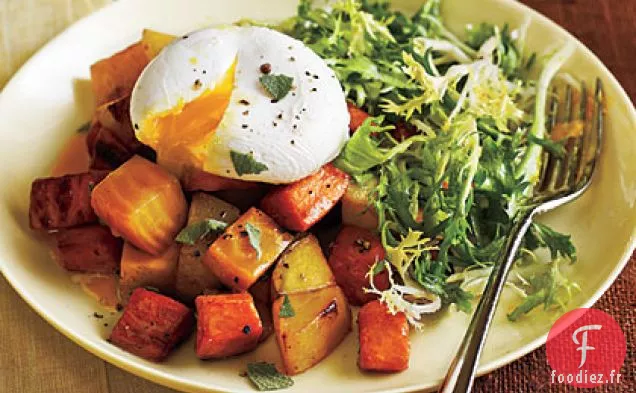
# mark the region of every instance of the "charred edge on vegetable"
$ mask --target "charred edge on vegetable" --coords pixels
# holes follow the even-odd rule
[[[322,318],[328,316],[329,314],[336,313],[338,312],[338,308],[336,300],[332,300],[327,306],[327,307],[322,310],[319,315],[319,318]]]

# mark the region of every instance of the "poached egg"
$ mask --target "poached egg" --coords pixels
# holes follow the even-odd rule
[[[237,179],[277,184],[294,182],[313,173],[337,156],[349,137],[349,117],[344,94],[334,73],[322,59],[301,42],[281,33],[263,27],[229,27],[204,29],[178,38],[162,50],[143,72],[136,84],[131,97],[131,117],[137,138],[156,150],[159,163],[178,175],[190,166],[212,174]],[[292,77],[292,87],[282,99],[276,101],[260,81],[265,74]],[[255,171],[237,169],[233,160],[237,156],[249,156],[257,166]]]

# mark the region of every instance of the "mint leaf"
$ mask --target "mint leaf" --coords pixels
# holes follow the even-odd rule
[[[279,317],[284,318],[288,318],[293,317],[296,315],[294,310],[289,299],[288,295],[284,295],[284,299],[279,312]]]
[[[239,176],[246,174],[258,174],[269,169],[266,165],[259,162],[255,160],[251,154],[246,154],[234,151],[230,151],[231,159],[235,170]]]
[[[189,245],[194,245],[197,241],[206,236],[211,232],[219,232],[225,230],[227,224],[221,221],[211,219],[207,219],[202,221],[192,224],[180,231],[175,240],[176,242]]]
[[[276,100],[281,100],[288,94],[292,87],[293,82],[293,78],[282,74],[276,75],[272,74],[263,75],[259,80],[261,84],[270,95]]]
[[[247,364],[247,375],[251,382],[261,391],[269,391],[282,389],[290,387],[294,384],[293,380],[287,376],[282,374],[276,369],[275,365],[265,362],[256,362]]]
[[[260,246],[260,239],[261,233],[259,229],[255,226],[249,223],[246,223],[245,227],[248,237],[250,244],[256,252],[257,260],[261,259],[262,253]]]

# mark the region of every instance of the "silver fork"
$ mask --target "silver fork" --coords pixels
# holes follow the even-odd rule
[[[565,95],[565,108],[560,112],[555,88],[550,108],[549,133],[553,131],[557,122],[583,122],[582,136],[569,138],[566,143],[566,154],[561,158],[545,152],[539,181],[533,193],[529,207],[517,217],[502,251],[491,273],[479,304],[474,314],[457,353],[451,364],[439,392],[444,393],[463,393],[471,391],[479,358],[503,288],[519,247],[524,236],[536,215],[555,209],[580,197],[589,187],[596,164],[600,155],[604,120],[604,95],[601,80],[597,79],[593,97],[589,97],[586,85],[582,85],[579,105],[573,105],[575,95],[572,88],[568,86]]]

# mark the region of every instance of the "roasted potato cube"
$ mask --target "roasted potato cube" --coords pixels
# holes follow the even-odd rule
[[[349,176],[329,163],[323,167],[316,173],[294,183],[275,188],[266,195],[261,202],[261,208],[282,226],[288,229],[296,231],[305,231],[323,218],[338,202],[345,192],[349,181]]]
[[[114,237],[108,228],[100,225],[92,225],[83,227],[62,230],[54,234],[55,244],[55,258],[62,267],[69,271],[87,273],[98,273],[109,274],[116,273],[119,269],[122,252],[122,240]]]
[[[145,51],[143,43],[138,42],[108,58],[100,61],[91,66],[91,75],[92,87],[96,106],[99,106],[110,101],[126,96],[130,94],[139,76],[150,60]]]
[[[367,274],[375,263],[385,258],[385,251],[378,236],[365,229],[351,226],[344,226],[331,247],[330,257],[328,261],[339,285],[343,290],[351,304],[360,306],[377,298],[374,294],[365,293],[364,289],[370,286]],[[374,277],[374,284],[379,290],[389,289],[388,272],[384,270]]]
[[[186,191],[203,191],[212,192],[224,190],[247,190],[261,187],[259,183],[243,181],[242,180],[227,178],[215,175],[191,167],[184,170],[182,180],[183,186]]]
[[[176,38],[175,36],[159,32],[148,29],[144,29],[142,35],[142,41],[144,49],[148,59],[152,59],[158,55],[161,50],[172,42]]]
[[[279,347],[287,375],[293,375],[298,374],[310,368],[327,356],[342,342],[351,329],[351,311],[344,295],[338,286],[333,286],[310,292],[297,293],[278,298],[274,303],[273,308],[274,326]],[[288,302],[295,315],[291,317],[281,317],[281,308],[284,302]]]
[[[153,255],[161,255],[167,248],[171,246],[176,235],[185,224],[187,212],[187,203],[178,180],[161,167],[136,155],[110,174],[100,183],[95,187],[92,193],[91,204],[97,215],[114,230],[135,246]]]
[[[335,278],[329,266],[318,241],[314,236],[310,234],[300,239],[285,250],[281,256],[272,274],[272,283],[275,294],[290,294],[300,292],[311,291],[322,288],[335,285]]]
[[[254,300],[254,303],[260,317],[263,329],[259,342],[265,341],[274,331],[272,313],[272,284],[271,277],[266,274],[260,278],[257,282],[250,287],[249,292]]]
[[[344,225],[356,226],[370,230],[376,230],[378,226],[378,217],[375,208],[371,205],[370,192],[378,182],[374,182],[366,185],[361,185],[351,182],[348,187],[342,199],[342,221]]]
[[[210,247],[205,255],[204,262],[220,280],[223,284],[238,292],[245,291],[263,275],[292,240],[292,235],[283,231],[270,217],[256,208],[252,208],[245,213],[218,238]],[[254,238],[250,237],[250,228],[254,230]]]
[[[404,313],[391,314],[385,305],[376,300],[366,304],[360,309],[358,317],[360,348],[359,353],[359,367],[363,370],[371,371],[392,372],[404,371],[408,368],[410,349],[408,322]]]
[[[364,122],[369,116],[369,114],[363,110],[359,108],[352,103],[347,101],[347,105],[350,117],[350,122],[349,126],[351,133],[354,133]]]
[[[184,305],[170,298],[142,288],[138,288],[134,291],[124,312],[111,333],[109,340],[113,344],[129,352],[152,361],[161,361],[167,357],[176,345],[188,337],[192,332],[195,320],[192,311]]]
[[[203,258],[210,244],[216,240],[219,234],[214,231],[198,240],[194,245],[182,244],[177,268],[176,289],[178,296],[185,301],[192,302],[196,296],[219,289],[222,284],[207,266],[203,264]],[[213,196],[203,193],[196,193],[192,196],[187,225],[192,225],[207,219],[212,219],[231,224],[240,216],[239,209]]]
[[[174,293],[177,266],[177,262],[179,254],[179,246],[175,243],[171,246],[161,255],[155,256],[138,249],[129,243],[125,243],[122,255],[120,273],[120,281],[122,297],[126,301],[134,289],[141,287],[154,287],[166,294],[170,294]]]
[[[91,189],[106,176],[108,172],[98,171],[94,171],[85,173],[38,179],[33,182],[31,191],[29,216],[31,228],[37,230],[48,230],[68,228],[97,222],[98,218],[91,206]]]
[[[250,294],[246,293],[236,294],[199,296],[195,301],[198,316],[196,350],[197,356],[202,359],[222,358],[247,352],[253,350],[257,345],[262,333],[262,325]]]

